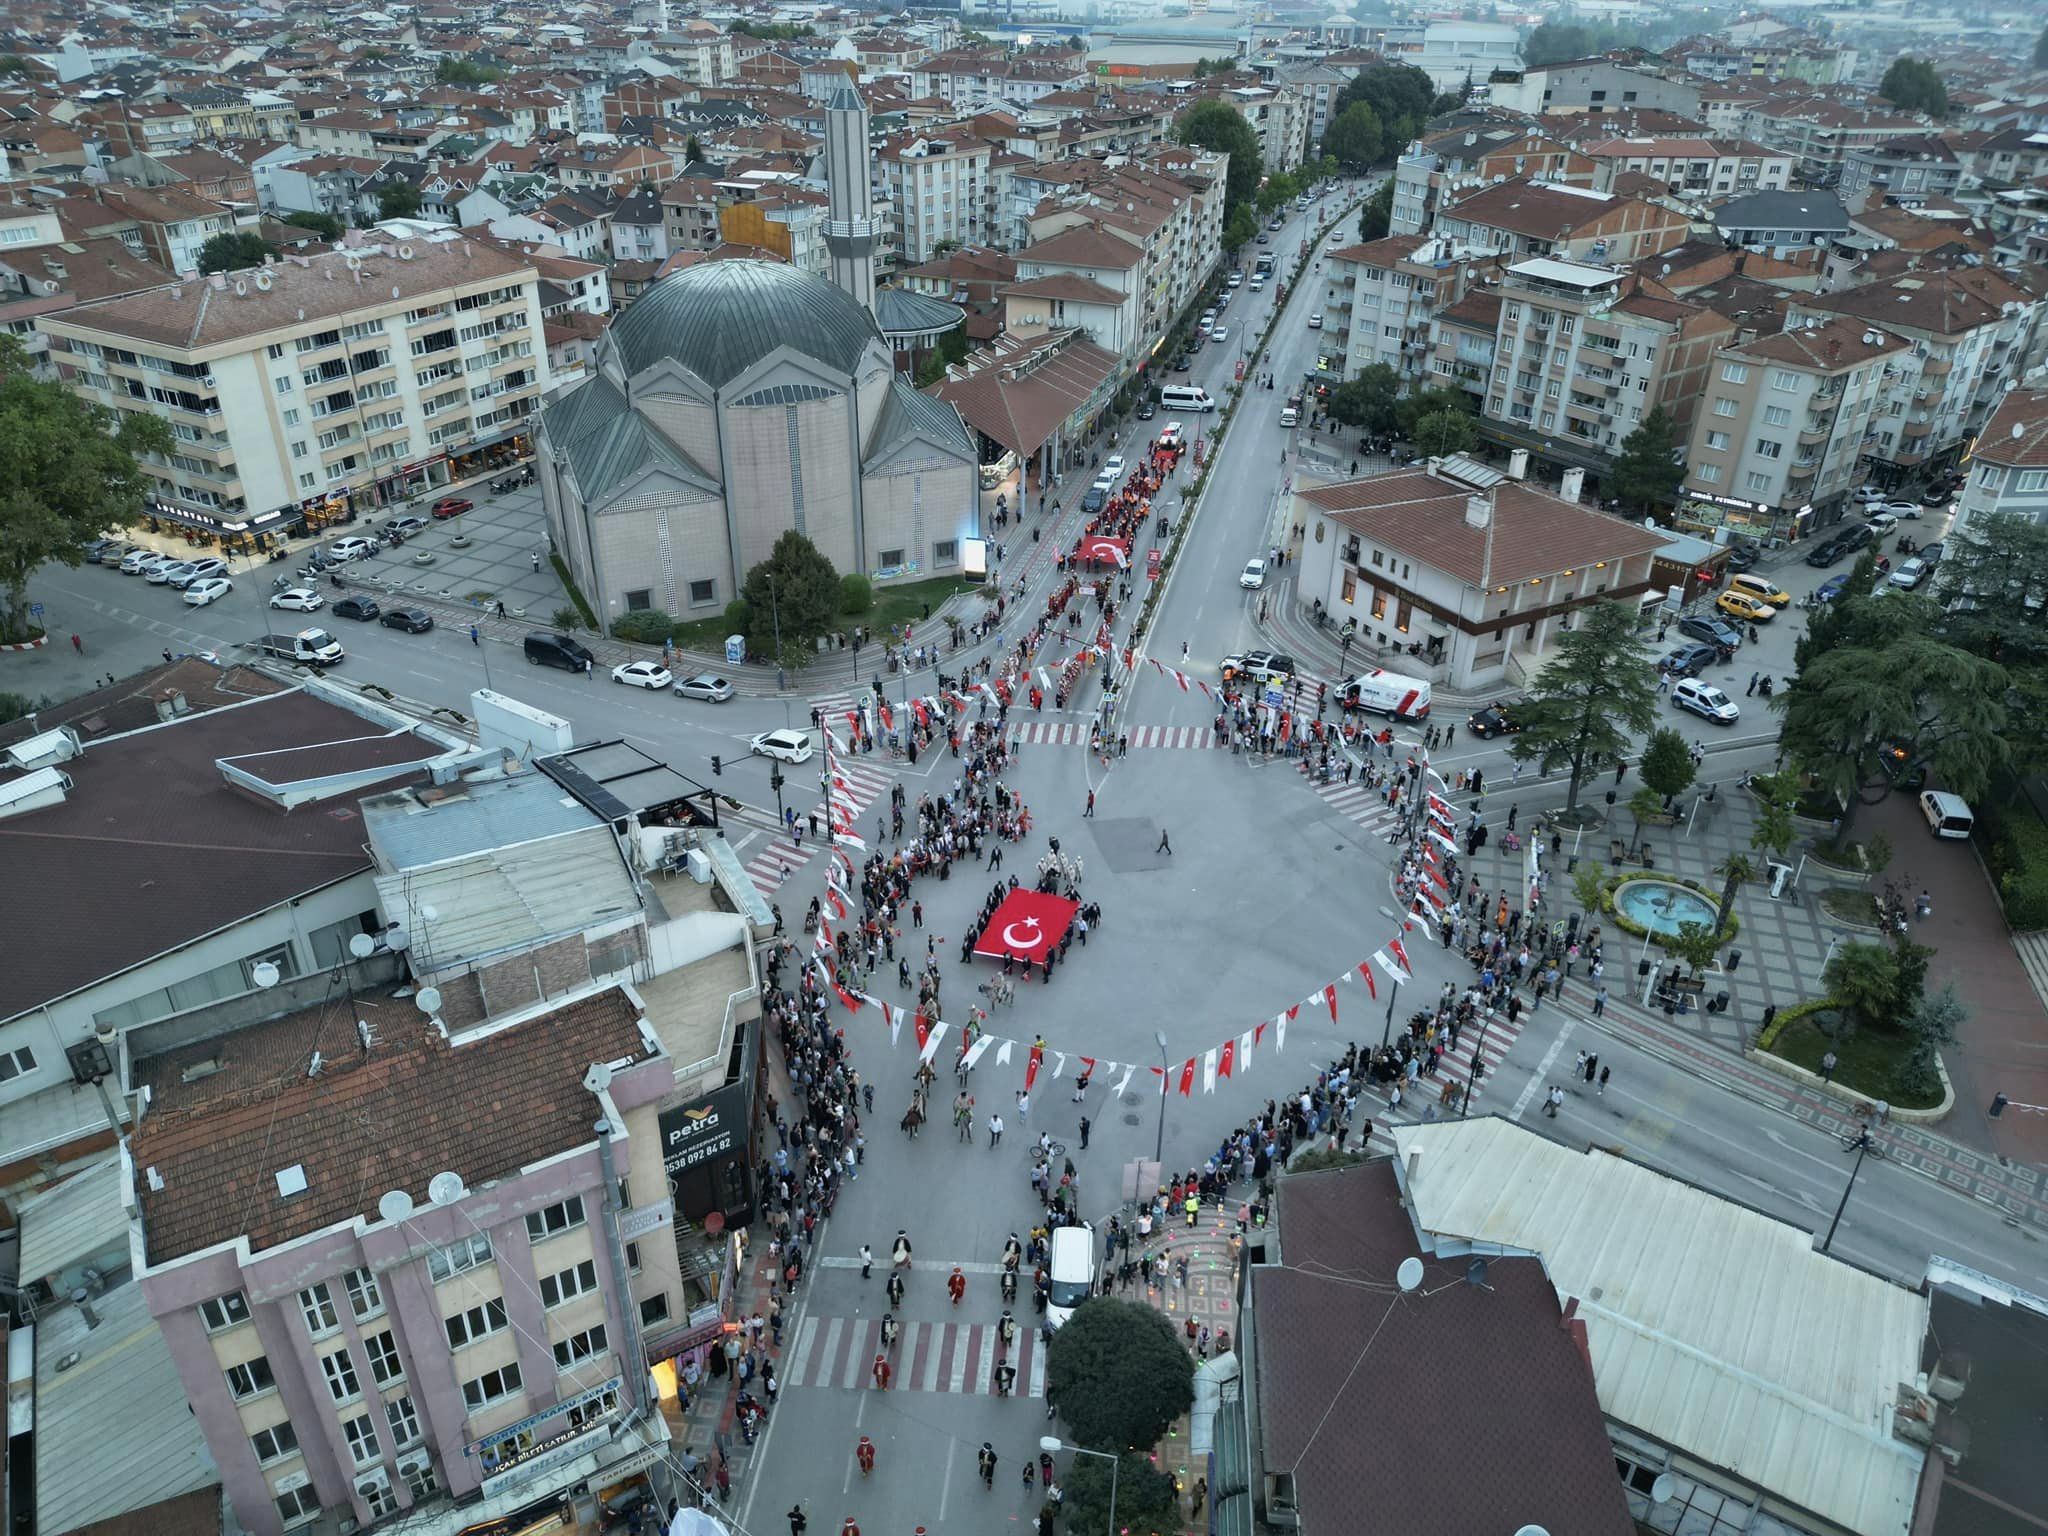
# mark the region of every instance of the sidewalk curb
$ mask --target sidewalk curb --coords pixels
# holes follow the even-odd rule
[[[1857,1108],[1872,1102],[1870,1096],[1857,1093],[1822,1077],[1773,1052],[1751,1045],[1744,1048],[1744,1058],[1805,1088]],[[1890,1120],[1915,1125],[1933,1125],[1946,1118],[1955,1106],[1956,1094],[1945,1064],[1937,1053],[1936,1066],[1943,1084],[1943,1101],[1932,1109],[1904,1109],[1887,1104],[1886,1115]]]

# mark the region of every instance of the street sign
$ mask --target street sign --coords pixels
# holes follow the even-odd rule
[[[41,617],[45,611],[44,606],[40,602],[29,604],[28,611],[31,617]]]
[[[1266,689],[1264,695],[1264,702],[1267,706],[1276,710],[1283,708],[1285,704],[1285,694],[1282,688],[1269,685]]]
[[[1147,575],[1149,580],[1157,581],[1161,578],[1162,570],[1162,551],[1156,547],[1147,552]]]

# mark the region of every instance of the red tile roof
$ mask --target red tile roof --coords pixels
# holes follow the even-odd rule
[[[1986,424],[1974,450],[1976,457],[1998,465],[2028,467],[2048,466],[2048,392],[2015,390],[2006,394]]]

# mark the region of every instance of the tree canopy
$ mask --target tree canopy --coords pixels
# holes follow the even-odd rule
[[[1342,166],[1362,170],[1380,159],[1384,148],[1383,128],[1378,114],[1368,102],[1358,101],[1349,105],[1328,124],[1323,141],[1323,150]]]
[[[402,179],[395,179],[385,183],[377,192],[378,215],[380,219],[410,218],[417,215],[422,205],[422,196],[417,186]]]
[[[1421,445],[1422,424],[1429,418],[1446,412],[1468,417],[1477,409],[1473,398],[1462,390],[1446,385],[1417,390],[1402,397],[1394,405],[1395,430],[1425,453],[1438,453],[1438,449],[1423,449]],[[1460,451],[1472,441],[1468,434],[1459,447],[1447,451]],[[1457,435],[1448,429],[1440,429],[1448,438]]]
[[[1662,797],[1666,805],[1694,782],[1696,771],[1688,744],[1679,732],[1668,727],[1660,727],[1653,731],[1646,742],[1638,771],[1643,783]]]
[[[1545,22],[1534,30],[1522,44],[1520,51],[1525,67],[1531,68],[1590,57],[1615,49],[1638,45],[1641,34],[1635,26],[1624,24],[1567,22]]]
[[[1150,1450],[1193,1402],[1194,1362],[1169,1318],[1148,1306],[1100,1296],[1083,1302],[1054,1336],[1047,1354],[1045,1395],[1077,1442],[1093,1448]]]
[[[294,226],[308,229],[331,241],[340,241],[347,227],[342,218],[329,213],[313,211],[299,211],[284,215],[282,222]]]
[[[1647,651],[1637,633],[1633,609],[1617,600],[1585,609],[1575,627],[1556,636],[1554,657],[1538,673],[1527,699],[1515,709],[1523,729],[1509,739],[1510,754],[1523,761],[1535,761],[1544,772],[1568,766],[1570,774],[1566,813],[1575,812],[1584,779],[1593,768],[1593,757],[1614,758],[1628,749],[1634,737],[1650,731],[1656,719],[1656,693]]]
[[[1661,404],[1652,406],[1635,428],[1623,440],[1605,484],[1624,503],[1645,511],[1673,503],[1684,479],[1684,465],[1680,456],[1676,423]]]
[[[1256,213],[1250,205],[1241,205],[1229,215],[1223,231],[1222,242],[1226,251],[1234,253],[1255,240],[1259,231],[1259,223]]]
[[[1221,100],[1209,99],[1197,103],[1180,116],[1175,128],[1175,138],[1180,143],[1230,155],[1226,183],[1226,219],[1239,208],[1255,201],[1263,170],[1260,142],[1255,130],[1236,108]]]
[[[1328,415],[1337,422],[1372,434],[1388,434],[1396,430],[1400,383],[1399,376],[1391,366],[1381,363],[1363,367],[1355,377],[1336,386],[1331,390],[1327,403]]]
[[[8,470],[0,487],[0,641],[21,641],[32,633],[26,589],[31,575],[45,562],[79,566],[89,541],[140,514],[150,483],[136,459],[141,452],[169,453],[173,441],[166,421],[143,410],[116,415],[78,396],[61,383],[36,379],[29,357],[16,338],[0,334],[0,443]]]
[[[1929,61],[1903,56],[1894,60],[1886,71],[1879,88],[1879,96],[1901,109],[1922,112],[1937,119],[1946,116],[1948,108],[1947,90],[1934,65]]]
[[[1471,417],[1464,411],[1453,408],[1432,411],[1419,417],[1410,436],[1418,452],[1426,456],[1446,457],[1464,451],[1472,446],[1476,436]]]
[[[1259,189],[1256,198],[1256,205],[1261,215],[1267,215],[1291,202],[1300,195],[1301,187],[1296,177],[1289,173],[1281,172],[1269,177]]]
[[[1360,71],[1340,92],[1332,107],[1333,119],[1339,120],[1354,103],[1369,105],[1381,126],[1384,152],[1397,153],[1422,132],[1438,97],[1432,77],[1419,67],[1403,64],[1379,64]]]
[[[748,571],[741,593],[749,608],[749,648],[764,654],[776,654],[777,634],[782,645],[778,663],[794,668],[815,651],[815,641],[834,627],[842,595],[838,572],[804,534],[789,529],[779,536],[768,558]]]
[[[1359,229],[1360,242],[1368,243],[1382,238],[1389,234],[1394,183],[1390,176],[1362,207]]]
[[[1065,1530],[1089,1535],[1111,1529],[1132,1532],[1179,1530],[1182,1526],[1173,1477],[1156,1466],[1150,1456],[1140,1451],[1127,1451],[1115,1462],[1113,1479],[1111,1463],[1096,1456],[1077,1456],[1064,1476],[1062,1515]],[[1114,1484],[1117,1526],[1109,1524],[1110,1499]]]
[[[265,258],[275,254],[275,248],[251,230],[226,231],[208,239],[201,247],[198,259],[199,269],[203,274],[259,266]]]
[[[436,65],[436,78],[439,83],[469,85],[488,83],[502,79],[505,71],[482,60],[443,56]]]
[[[1943,640],[2005,667],[2015,692],[2006,736],[2016,769],[2033,771],[2048,763],[2048,622],[2044,622],[2044,603],[2048,603],[2048,526],[2012,512],[1974,516],[1951,531],[1936,577],[1943,611],[1940,621]]]

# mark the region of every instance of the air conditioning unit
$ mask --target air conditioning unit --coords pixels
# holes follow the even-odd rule
[[[408,1476],[425,1471],[430,1471],[432,1466],[431,1453],[422,1447],[400,1456],[396,1462],[400,1474]]]

